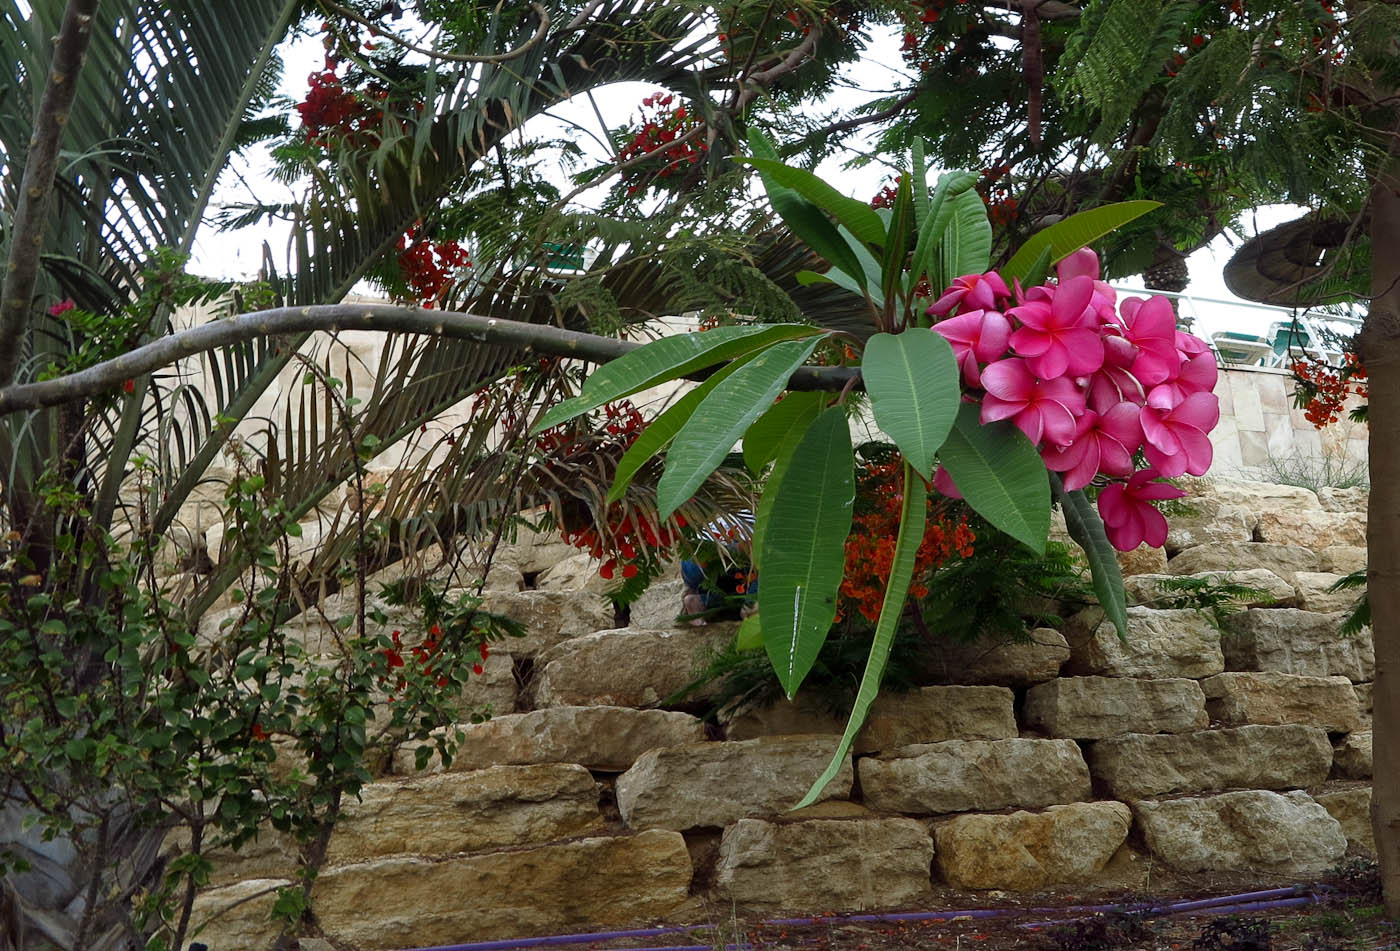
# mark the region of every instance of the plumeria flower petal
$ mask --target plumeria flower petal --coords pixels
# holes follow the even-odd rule
[[[1150,502],[1185,496],[1185,491],[1166,483],[1153,481],[1160,475],[1155,469],[1149,467],[1133,474],[1126,483],[1112,483],[1099,494],[1098,505],[1110,543],[1119,551],[1131,551],[1145,542],[1154,547],[1159,547],[1167,540],[1167,520]]]

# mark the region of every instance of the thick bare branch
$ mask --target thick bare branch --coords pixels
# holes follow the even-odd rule
[[[428,310],[384,304],[341,304],[265,310],[207,323],[160,338],[120,356],[56,379],[0,388],[0,415],[62,404],[112,390],[137,377],[172,365],[188,356],[260,337],[300,334],[305,332],[351,330],[427,334],[520,348],[525,353],[566,357],[601,363],[618,358],[641,344],[543,325],[456,312]],[[844,367],[800,369],[789,381],[792,389],[840,390],[857,372]]]
[[[30,323],[31,300],[35,287],[62,136],[76,92],[77,80],[90,40],[92,20],[99,0],[69,0],[55,46],[48,77],[35,119],[13,219],[3,290],[0,294],[0,387],[14,381]]]

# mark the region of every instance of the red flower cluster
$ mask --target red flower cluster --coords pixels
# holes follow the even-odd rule
[[[656,167],[650,161],[627,171],[626,176],[630,181],[626,194],[636,194],[653,178],[666,178],[685,167],[699,162],[707,148],[705,142],[697,140],[676,141],[699,126],[698,120],[682,105],[671,109],[675,96],[659,92],[642,99],[643,113],[642,124],[631,140],[619,149],[618,160],[624,162],[661,150],[656,157]]]
[[[893,560],[903,502],[902,465],[899,460],[867,464],[858,476],[855,512],[852,530],[846,541],[846,568],[840,591],[842,601],[837,616],[852,608],[872,622],[878,621]],[[927,583],[931,572],[955,556],[970,557],[976,537],[967,523],[965,514],[953,519],[947,513],[947,503],[930,495],[927,501],[927,525],[917,554],[910,595],[917,599],[928,595]]]
[[[384,674],[378,679],[381,686],[390,685],[390,703],[395,700],[399,692],[407,687],[410,674],[426,682],[433,682],[439,687],[447,687],[449,680],[448,676],[437,669],[437,665],[442,659],[442,631],[439,625],[435,624],[429,628],[428,633],[422,644],[408,649],[412,664],[405,660],[401,631],[395,629],[391,635],[392,646],[382,650]],[[483,638],[478,645],[481,661],[485,661],[489,656],[490,650],[488,642]],[[471,667],[473,674],[480,675],[485,671],[481,662],[474,662]]]
[[[373,89],[363,96],[345,88],[333,65],[333,60],[327,59],[327,68],[308,77],[309,89],[306,99],[295,107],[301,117],[303,134],[308,143],[327,149],[339,142],[356,147],[374,147],[380,142],[378,128],[383,119],[382,105],[388,94],[384,89]]]
[[[1365,400],[1368,396],[1367,373],[1355,353],[1346,352],[1342,366],[1336,367],[1308,356],[1293,360],[1290,368],[1297,383],[1299,401],[1305,412],[1305,416],[1316,428],[1320,429],[1339,420],[1346,400],[1353,395]]]
[[[468,253],[456,240],[436,243],[417,236],[417,228],[413,227],[399,239],[397,260],[400,277],[412,294],[413,298],[429,309],[437,302],[451,285],[458,270],[473,266]]]

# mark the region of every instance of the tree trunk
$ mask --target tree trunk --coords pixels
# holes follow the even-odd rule
[[[1376,665],[1374,696],[1372,821],[1384,894],[1386,917],[1400,920],[1400,160],[1392,159],[1380,174],[1371,195],[1372,302],[1360,339],[1360,352],[1368,372],[1370,437],[1369,446],[1371,490],[1368,515],[1368,594],[1371,606]]]

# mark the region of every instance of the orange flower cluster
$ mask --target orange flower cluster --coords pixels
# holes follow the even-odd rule
[[[887,579],[891,570],[903,502],[901,461],[896,459],[887,462],[867,463],[858,477],[856,507],[852,530],[846,541],[846,568],[840,591],[842,602],[838,611],[838,618],[852,608],[872,622],[877,622],[883,604]],[[928,595],[927,583],[931,572],[955,556],[971,557],[976,537],[963,515],[954,520],[944,510],[944,502],[931,494],[926,502],[928,521],[917,555],[910,595],[918,600]]]
[[[1299,402],[1305,411],[1305,416],[1316,428],[1320,429],[1339,420],[1346,400],[1353,395],[1363,399],[1368,397],[1367,372],[1354,353],[1346,352],[1342,366],[1338,367],[1306,356],[1293,361],[1290,368],[1298,385]]]

